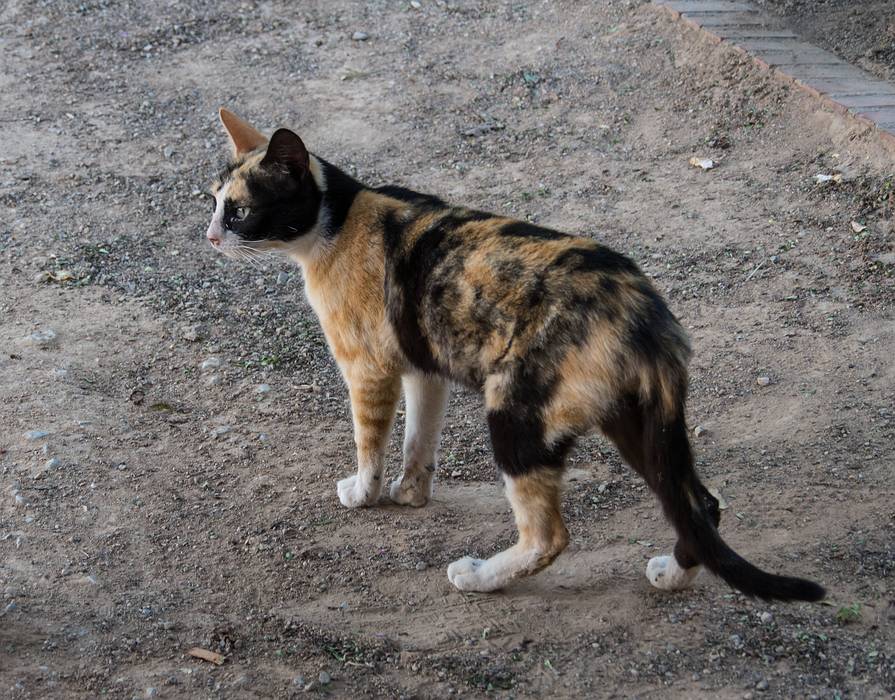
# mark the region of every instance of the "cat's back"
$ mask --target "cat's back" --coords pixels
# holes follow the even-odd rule
[[[386,274],[385,287],[388,312],[404,350],[413,363],[431,371],[443,371],[476,385],[498,366],[549,342],[554,347],[573,343],[599,326],[604,334],[627,338],[646,329],[653,334],[679,336],[677,323],[649,281],[629,258],[591,239],[476,210],[452,206],[437,198],[404,189],[381,192],[395,202],[382,219]]]

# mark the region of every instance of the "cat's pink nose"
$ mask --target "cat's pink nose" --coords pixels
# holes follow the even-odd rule
[[[214,228],[209,228],[207,232],[206,236],[213,246],[218,247],[222,242],[222,238],[219,231]]]

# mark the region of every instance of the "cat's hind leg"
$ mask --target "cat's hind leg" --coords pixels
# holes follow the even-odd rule
[[[635,398],[621,403],[617,410],[601,426],[602,432],[616,444],[622,456],[645,480],[653,490],[662,494],[661,481],[680,477],[676,475],[662,474],[658,465],[651,463],[648,441],[655,438],[655,432],[651,434],[641,407]],[[682,540],[678,540],[672,554],[650,558],[646,568],[646,577],[654,587],[664,590],[681,590],[691,586],[702,569],[698,559]],[[717,499],[703,486],[694,473],[691,478],[694,495],[700,502],[715,528],[720,524],[720,509]],[[666,429],[678,439],[671,442],[684,456],[686,464],[692,460],[689,443],[685,430],[679,425]]]
[[[527,376],[521,382],[517,377],[496,376],[489,379],[485,388],[489,430],[496,461],[504,477],[507,497],[512,507],[518,532],[518,543],[485,561],[466,557],[451,564],[448,569],[449,580],[456,588],[467,591],[491,591],[499,589],[515,579],[534,574],[548,566],[567,546],[569,538],[561,513],[561,486],[565,457],[578,433],[546,425],[537,392],[532,390],[534,380]]]
[[[432,484],[436,469],[436,456],[446,408],[449,390],[447,382],[438,377],[420,374],[409,374],[402,379],[405,397],[405,433],[403,451],[403,475],[391,483],[390,499],[397,504],[419,507],[426,505],[432,496]]]
[[[448,568],[448,579],[459,590],[486,592],[497,590],[516,579],[534,574],[548,566],[567,547],[569,536],[561,515],[560,501],[562,469],[553,467],[534,468],[526,474],[515,476],[504,475],[507,496],[511,504],[516,522],[519,538],[516,544],[486,560],[465,557],[452,563]]]
[[[400,382],[398,377],[386,377],[363,374],[348,375],[348,380],[357,453],[358,470],[356,474],[341,480],[336,484],[339,500],[346,507],[370,506],[376,503],[381,493],[385,451],[393,422],[400,393]]]

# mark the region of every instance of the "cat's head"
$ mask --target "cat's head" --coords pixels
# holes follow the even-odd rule
[[[301,139],[288,129],[278,129],[269,140],[253,127],[228,110],[221,108],[219,116],[232,144],[232,158],[210,187],[216,205],[206,236],[213,247],[229,257],[250,258],[257,252],[276,250],[288,252],[301,246],[302,240],[313,236],[318,223],[322,195],[319,184],[319,163],[310,155]]]

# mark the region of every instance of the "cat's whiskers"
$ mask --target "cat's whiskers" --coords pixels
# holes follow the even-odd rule
[[[262,264],[267,262],[267,258],[272,257],[269,252],[258,251],[250,247],[243,246],[239,246],[238,249],[246,259],[250,259],[258,262]]]
[[[249,255],[244,248],[238,246],[231,249],[234,255],[240,260],[248,263],[260,272],[264,271],[259,261],[255,258]]]

